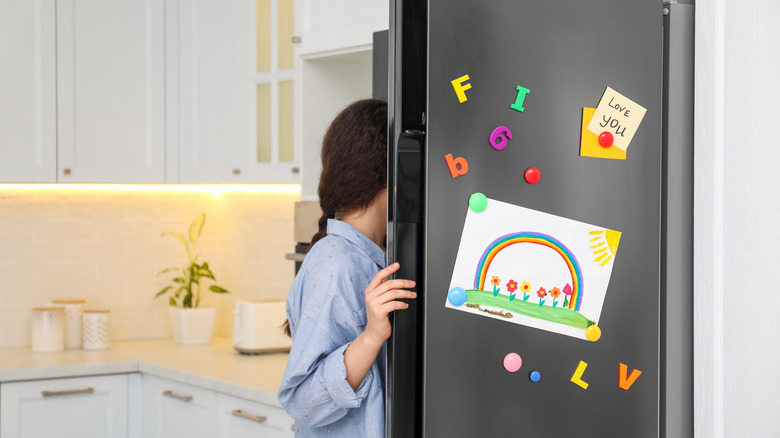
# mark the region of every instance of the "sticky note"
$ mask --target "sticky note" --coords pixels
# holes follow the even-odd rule
[[[599,136],[588,130],[588,126],[596,111],[596,108],[583,108],[582,121],[580,151],[580,156],[589,157],[626,160],[627,152],[616,147],[614,144],[606,148],[600,145],[598,139]]]
[[[598,136],[603,132],[610,132],[614,137],[614,146],[625,151],[630,143],[646,112],[646,109],[613,89],[611,87],[607,87],[599,103],[595,113],[587,127],[589,131]]]

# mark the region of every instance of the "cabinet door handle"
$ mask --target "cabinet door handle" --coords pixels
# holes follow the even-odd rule
[[[267,416],[253,416],[245,413],[240,410],[233,410],[231,415],[242,417],[259,423],[263,423],[267,420]]]
[[[162,394],[169,397],[175,398],[181,400],[185,402],[189,402],[193,400],[193,396],[187,396],[179,395],[174,393],[170,390],[165,390]]]
[[[79,394],[83,394],[94,393],[94,389],[91,387],[83,389],[70,390],[58,391],[41,391],[42,396],[45,397],[61,396]]]

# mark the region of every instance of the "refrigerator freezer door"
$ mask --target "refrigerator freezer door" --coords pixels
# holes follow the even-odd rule
[[[516,435],[540,437],[590,436],[655,437],[659,432],[659,341],[662,73],[662,7],[656,2],[550,0],[542,2],[481,0],[458,1],[428,0],[427,95],[425,118],[425,225],[423,229],[422,319],[417,334],[422,345],[420,435],[431,437],[462,437]],[[593,342],[445,308],[470,194],[481,191],[490,198],[590,224],[597,224],[623,233],[600,318],[601,340]],[[579,156],[583,107],[595,108],[607,86],[617,90],[647,110],[623,161]],[[507,126],[513,133],[505,148],[490,147],[489,136],[497,126]],[[501,363],[508,353],[517,353],[523,360],[519,371],[511,373]],[[448,161],[461,157],[468,163],[468,173],[453,173]],[[523,178],[526,168],[535,167],[542,173],[539,182],[531,185]],[[628,386],[633,368],[643,372]],[[530,372],[537,371],[541,379],[534,383]]]

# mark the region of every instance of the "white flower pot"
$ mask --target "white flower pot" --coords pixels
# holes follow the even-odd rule
[[[216,316],[216,307],[183,308],[170,306],[169,309],[169,318],[174,338],[177,343],[186,345],[201,344],[205,344],[209,343],[214,328]]]

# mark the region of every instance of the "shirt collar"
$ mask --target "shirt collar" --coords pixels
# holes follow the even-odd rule
[[[336,219],[328,219],[327,224],[327,234],[340,236],[355,245],[374,261],[381,269],[386,265],[386,256],[383,250],[374,242],[355,228],[347,223]]]

